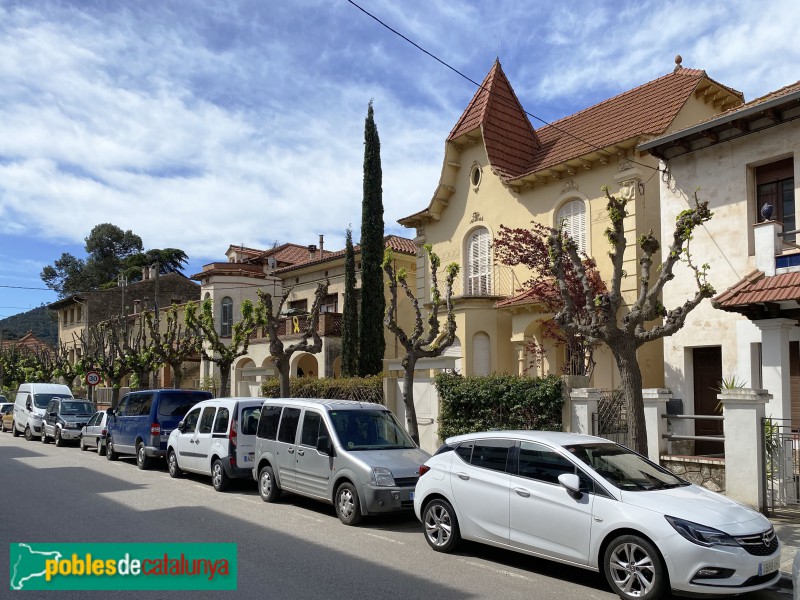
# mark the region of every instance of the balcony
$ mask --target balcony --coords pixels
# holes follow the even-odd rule
[[[307,314],[298,315],[282,318],[279,325],[278,332],[279,337],[289,339],[299,338],[304,334],[308,327],[311,317]],[[320,314],[317,332],[321,337],[328,336],[341,336],[342,318],[342,313],[325,312]],[[260,340],[265,339],[260,330],[251,336],[251,340]]]
[[[453,283],[453,298],[504,298],[513,296],[517,293],[521,285],[514,272],[509,266],[497,265],[490,268],[489,273],[478,276],[469,276],[460,271]],[[441,294],[445,294],[444,285],[446,273],[443,267],[438,274],[438,278]]]

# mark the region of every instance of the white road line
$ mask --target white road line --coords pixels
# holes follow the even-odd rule
[[[362,532],[364,535],[385,541],[395,544],[400,545],[405,545],[405,542],[400,541],[392,538],[371,533],[366,532]]]
[[[468,565],[490,571],[496,573],[528,581],[534,581],[533,579],[527,576],[507,570],[494,568],[490,566],[480,563],[468,560],[461,559],[461,563],[462,562]]]

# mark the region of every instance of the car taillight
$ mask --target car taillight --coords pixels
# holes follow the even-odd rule
[[[105,428],[104,427],[101,431],[101,435],[104,436],[108,435],[107,434],[107,429]]]
[[[161,431],[161,428],[159,423],[152,423],[150,429],[151,435],[160,435]]]
[[[237,422],[234,420],[231,426],[229,436],[230,444],[235,448],[237,444]]]
[[[418,472],[420,477],[427,473],[429,470],[430,472],[430,468],[428,465],[422,464],[424,465],[421,465]]]

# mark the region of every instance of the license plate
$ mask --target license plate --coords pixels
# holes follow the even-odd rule
[[[410,500],[413,501],[414,499],[414,492],[412,492],[414,491],[410,492]]]
[[[243,456],[243,462],[246,463],[250,462],[254,462],[254,453],[249,453]]]
[[[767,575],[774,572],[778,570],[780,565],[780,558],[776,557],[768,561],[765,561],[759,564],[759,568],[758,575]]]

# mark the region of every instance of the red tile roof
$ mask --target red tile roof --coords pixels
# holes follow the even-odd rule
[[[480,127],[489,159],[493,168],[503,177],[510,177],[526,170],[540,146],[536,133],[502,69],[497,59],[483,82],[448,137],[449,142]]]
[[[395,252],[412,255],[416,255],[416,247],[413,240],[394,235],[389,235],[384,237],[385,246],[389,247]],[[323,259],[316,258],[292,265],[275,271],[276,274],[282,274],[300,268],[304,268],[340,258],[345,255],[346,250],[342,249],[334,252],[327,252]],[[354,254],[360,253],[360,245],[356,244],[354,247]]]
[[[236,276],[256,278],[266,278],[267,276],[261,265],[245,263],[217,262],[219,263],[211,263],[203,266],[203,271],[193,275],[189,279],[199,280],[211,276]]]
[[[285,263],[286,266],[300,263],[308,261],[311,254],[309,247],[291,243],[286,243],[269,250],[261,251],[259,259],[265,260],[269,257],[274,257],[278,263]],[[323,250],[323,257],[331,254],[330,251]],[[319,248],[314,252],[319,253]]]
[[[711,81],[703,70],[682,68],[534,131],[500,64],[497,60],[489,73],[450,134],[449,141],[481,127],[488,156],[493,168],[506,180],[515,179],[547,169],[565,162],[644,134],[657,135],[664,132],[703,79]],[[722,89],[742,100],[741,93],[713,82]]]
[[[535,289],[528,289],[512,297],[496,302],[494,308],[510,308],[514,307],[539,304],[534,298]]]
[[[738,307],[743,307],[754,304],[772,303],[784,301],[800,300],[800,272],[795,272],[780,274],[767,277],[762,271],[753,271],[736,284],[724,292],[718,295],[711,300],[713,307],[725,310],[734,310]]]

